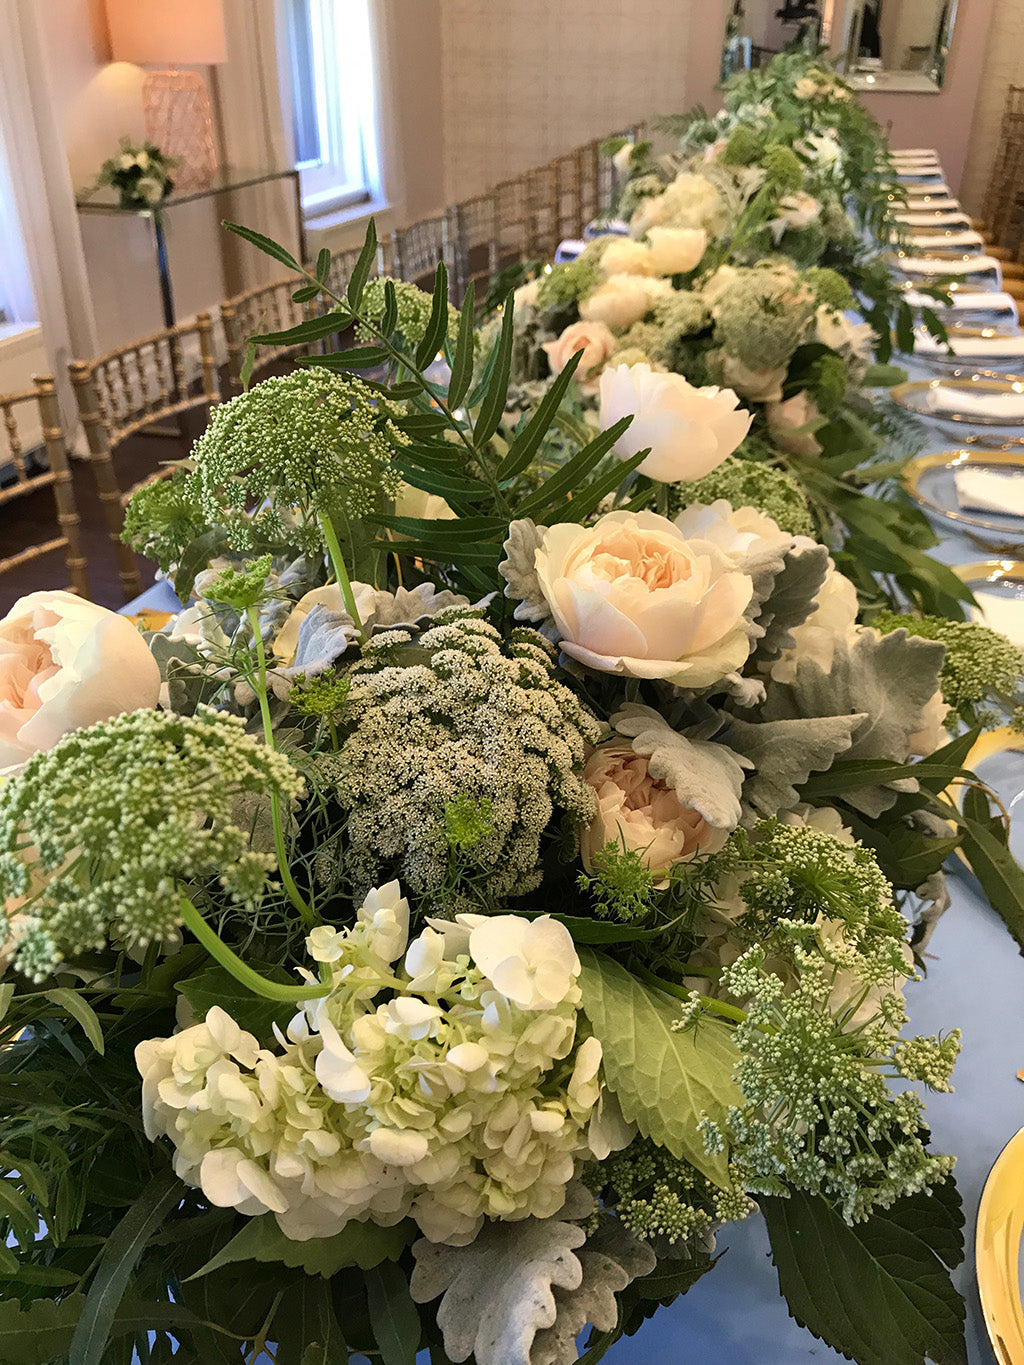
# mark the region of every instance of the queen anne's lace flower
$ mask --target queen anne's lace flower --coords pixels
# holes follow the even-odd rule
[[[298,1239],[333,1235],[354,1218],[389,1225],[411,1215],[430,1239],[466,1245],[487,1218],[519,1220],[556,1214],[578,1163],[593,1155],[586,1136],[602,1095],[600,1043],[576,1038],[579,962],[568,930],[546,916],[531,922],[509,916],[450,925],[450,936],[428,929],[408,946],[403,967],[393,971],[388,961],[405,947],[408,906],[393,883],[370,893],[352,930],[314,929],[308,944],[333,992],[301,1010],[274,1049],[264,1048],[218,1007],[203,1022],[170,1038],[145,1041],[137,1049],[147,1136],[167,1135],[175,1146],[175,1172],[215,1204],[249,1214],[273,1212],[286,1236]],[[617,1146],[632,1136],[620,1123]],[[610,1126],[603,1123],[597,1141],[606,1143]]]

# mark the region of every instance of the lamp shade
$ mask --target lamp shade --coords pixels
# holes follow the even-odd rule
[[[136,64],[177,65],[217,64],[227,60],[222,0],[105,0],[112,59]]]

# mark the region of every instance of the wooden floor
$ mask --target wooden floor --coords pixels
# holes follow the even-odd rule
[[[72,459],[73,484],[81,523],[82,544],[87,563],[90,597],[96,602],[116,610],[124,602],[116,561],[88,461]],[[182,438],[160,437],[143,433],[128,440],[115,456],[115,471],[122,487],[130,487],[167,461],[184,458],[202,427],[202,417],[189,413],[182,416]],[[52,491],[43,489],[8,503],[0,512],[0,558],[53,536],[55,513]],[[20,596],[40,589],[67,588],[69,581],[61,552],[55,552],[0,577],[0,616],[4,615]],[[137,557],[144,588],[153,583],[155,565],[150,561]]]

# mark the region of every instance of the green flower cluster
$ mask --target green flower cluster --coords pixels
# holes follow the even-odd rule
[[[184,548],[201,534],[206,527],[200,510],[186,491],[184,474],[178,470],[171,478],[144,483],[132,496],[126,509],[121,538],[139,553],[156,560],[165,571],[178,562]]]
[[[769,181],[775,185],[781,194],[791,193],[802,189],[804,174],[804,167],[796,153],[789,147],[776,144],[766,148],[761,159],[761,164],[766,172]]]
[[[523,894],[541,883],[540,838],[558,809],[577,827],[592,818],[594,797],[581,775],[586,744],[596,742],[599,727],[581,708],[572,692],[554,679],[551,650],[535,632],[515,628],[506,640],[478,614],[455,609],[441,613],[415,643],[407,631],[385,631],[369,641],[354,669],[344,719],[347,731],[339,752],[317,760],[316,782],[345,812],[345,831],[320,853],[320,876],[345,876],[359,893],[396,875],[417,895],[444,905],[452,897],[450,828],[453,817],[461,830],[470,802],[487,815],[487,825],[459,849],[463,874],[458,892],[486,908],[508,896]]]
[[[855,302],[850,285],[839,273],[826,267],[811,267],[803,273],[803,281],[812,290],[818,303],[837,312],[843,312],[853,307]]]
[[[756,266],[739,268],[713,307],[716,342],[751,369],[775,369],[787,367],[794,351],[804,341],[817,304],[814,294],[802,285],[800,278],[788,264],[770,259]]]
[[[874,618],[871,624],[884,633],[904,628],[913,636],[939,641],[946,646],[946,655],[941,674],[942,698],[965,723],[974,723],[977,718],[977,709],[992,700],[1009,710],[1019,703],[1024,679],[1024,652],[999,632],[976,622],[954,621],[935,616],[916,616],[885,611]]]
[[[627,220],[631,217],[643,199],[657,196],[664,192],[665,186],[658,174],[649,172],[632,178],[623,189],[618,206],[618,216]]]
[[[396,279],[389,280],[394,285],[397,310],[397,331],[413,346],[419,345],[425,335],[432,311],[432,296],[412,283]],[[367,281],[360,303],[360,312],[379,325],[385,312],[385,288],[390,277],[380,277]],[[448,336],[453,345],[457,340],[460,322],[460,312],[449,303],[448,308]],[[378,334],[371,327],[361,324],[356,329],[361,340],[368,343],[376,342]]]
[[[728,165],[750,166],[760,162],[765,150],[765,137],[751,127],[741,124],[732,129],[721,155],[722,161]]]
[[[684,1159],[678,1158],[644,1138],[638,1138],[607,1163],[608,1200],[614,1203],[621,1222],[638,1237],[675,1247],[679,1242],[694,1243],[710,1235],[716,1223],[744,1220],[756,1207],[739,1186],[722,1189],[714,1185]]]
[[[593,291],[602,280],[598,262],[602,251],[593,251],[589,246],[575,261],[553,266],[550,272],[541,276],[538,282],[537,300],[539,308],[543,309],[560,304],[577,302]],[[601,250],[607,244],[602,242]]]
[[[670,514],[675,515],[686,506],[696,503],[708,504],[723,498],[734,508],[751,506],[771,518],[782,530],[794,535],[814,535],[814,528],[805,498],[797,480],[787,473],[761,461],[728,456],[716,469],[699,479],[669,486]]]
[[[248,830],[236,824],[236,801],[245,792],[266,800],[275,792],[287,803],[302,794],[303,781],[287,759],[246,734],[243,720],[202,707],[191,717],[144,709],[70,733],[51,750],[33,756],[22,772],[5,783],[0,804],[0,898],[23,898],[7,917],[6,931],[16,933],[18,969],[40,981],[65,958],[103,947],[107,941],[141,947],[168,939],[181,923],[181,882],[216,878],[231,901],[251,909],[261,900],[276,859],[251,850]]]
[[[400,411],[358,377],[311,368],[267,380],[213,410],[209,426],[192,449],[193,469],[185,478],[184,489],[209,525],[224,527],[229,546],[246,554],[285,536],[287,527],[306,553],[324,548],[318,518],[359,518],[383,509],[396,495],[400,481],[393,459],[395,450],[410,440],[394,423]]]

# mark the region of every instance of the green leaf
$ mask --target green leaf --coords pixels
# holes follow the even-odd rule
[[[353,311],[358,309],[370,270],[375,261],[378,243],[375,224],[375,220],[371,217],[368,224],[362,249],[347,286],[346,295],[349,304]]]
[[[727,1180],[727,1154],[708,1155],[696,1130],[702,1114],[725,1125],[729,1106],[743,1106],[743,1096],[732,1075],[741,1058],[726,1024],[704,1017],[695,1028],[676,1032],[673,1027],[681,1012],[681,1004],[662,992],[644,985],[610,957],[582,947],[579,953],[582,966],[579,982],[583,995],[582,1007],[602,1047],[604,1072],[628,1122],[635,1122],[642,1133],[680,1158],[685,1158],[717,1185],[724,1186]]]
[[[188,1001],[198,1022],[204,1020],[208,1011],[215,1006],[220,1006],[244,1029],[260,1039],[271,1038],[273,1022],[286,1023],[294,1013],[294,1007],[256,996],[223,967],[213,963],[196,975],[175,983],[175,989]],[[266,978],[289,985],[294,984],[294,978],[282,967],[264,963],[250,963]]]
[[[73,1294],[57,1302],[50,1299],[34,1299],[26,1310],[14,1299],[0,1300],[0,1359],[7,1365],[49,1365],[67,1355],[75,1325],[81,1314],[85,1300],[81,1294]]]
[[[457,546],[464,541],[471,543],[490,540],[500,533],[507,534],[508,523],[505,519],[494,517],[463,517],[450,521],[397,516],[388,516],[375,519],[378,523],[413,539],[421,541],[437,540],[439,546],[447,545]]]
[[[465,397],[472,378],[474,362],[474,302],[475,286],[471,281],[462,304],[459,333],[452,361],[447,399],[450,407],[454,409],[459,407]]]
[[[173,1171],[163,1171],[148,1184],[120,1222],[106,1244],[72,1339],[70,1354],[76,1365],[100,1365],[115,1315],[130,1277],[150,1238],[167,1216],[181,1202],[183,1186]]]
[[[104,1042],[101,1023],[92,1007],[77,991],[67,988],[56,988],[44,992],[45,998],[69,1014],[78,1022],[96,1052],[102,1055],[104,1051]]]
[[[548,513],[580,486],[628,427],[633,417],[625,417],[597,436],[580,450],[533,494],[524,500],[517,510],[517,516],[542,519],[542,513]]]
[[[39,1223],[37,1215],[23,1195],[17,1189],[14,1176],[6,1176],[0,1180],[0,1218],[8,1220],[15,1235],[20,1241],[31,1242],[38,1231]]]
[[[368,1306],[383,1365],[414,1365],[421,1338],[421,1325],[418,1312],[410,1294],[407,1274],[396,1264],[384,1263],[370,1270],[366,1276]]]
[[[290,328],[280,331],[254,334],[251,340],[260,345],[294,345],[319,340],[345,330],[351,324],[352,318],[348,312],[333,309],[323,315],[307,319]]]
[[[321,367],[336,371],[356,369],[373,368],[383,364],[389,359],[389,353],[385,348],[377,346],[353,347],[352,348],[320,356],[297,356],[295,363],[303,367]]]
[[[226,545],[226,535],[223,528],[215,527],[203,532],[187,545],[175,571],[174,588],[175,593],[180,602],[187,602],[191,595],[196,577]]]
[[[1024,873],[1005,843],[994,835],[986,824],[965,817],[962,823],[964,831],[962,846],[963,853],[993,907],[1001,917],[1020,948],[1024,952]]]
[[[370,1222],[351,1221],[335,1236],[298,1241],[286,1238],[272,1213],[246,1220],[239,1232],[209,1261],[188,1279],[195,1280],[212,1273],[225,1265],[245,1261],[279,1262],[289,1267],[302,1269],[307,1275],[319,1274],[328,1280],[344,1267],[355,1266],[367,1271],[385,1261],[397,1260],[409,1240],[409,1223],[403,1223],[390,1227],[382,1227]]]
[[[473,501],[490,497],[490,491],[485,485],[466,475],[450,475],[440,470],[423,470],[409,463],[399,455],[395,462],[405,481],[425,491],[435,493],[443,497]]]
[[[386,279],[384,286],[384,309],[381,322],[381,332],[389,339],[397,328],[398,318],[397,294],[394,280]]]
[[[644,449],[621,464],[610,468],[596,480],[581,489],[565,502],[555,515],[558,521],[578,523],[596,509],[606,496],[614,491],[645,459],[650,450]]]
[[[421,369],[430,363],[441,347],[447,331],[448,321],[448,279],[446,267],[443,263],[439,263],[436,269],[433,290],[431,314],[423,337],[417,350],[415,358],[417,367]]]
[[[963,1301],[952,1285],[948,1270],[962,1260],[962,1210],[954,1182],[948,1181],[930,1194],[917,1193],[851,1227],[823,1198],[795,1190],[788,1198],[760,1198],[781,1288],[794,1318],[812,1333],[862,1365],[923,1365],[926,1359],[936,1365],[966,1365]]]
[[[495,346],[494,369],[474,427],[473,440],[477,447],[483,446],[497,430],[505,410],[514,338],[514,309],[511,296],[505,302],[501,334]]]
[[[248,241],[266,254],[298,273],[302,273],[302,267],[286,249],[268,237],[251,229],[231,222],[227,220],[221,220],[221,226]]]
[[[320,285],[316,284],[311,284],[302,287],[293,292],[291,297],[293,302],[300,303],[304,303],[310,301],[318,296],[321,291]]]
[[[278,1365],[341,1365],[350,1359],[348,1348],[337,1317],[329,1285],[322,1280],[305,1276],[287,1291],[274,1318],[271,1331],[278,1343],[275,1359]]]
[[[572,356],[547,391],[531,417],[514,439],[496,472],[496,477],[500,482],[518,475],[529,465],[549,428],[574,376],[583,354],[582,350]]]
[[[0,985],[0,1022],[6,1016],[15,992],[15,988],[12,982],[2,982]]]
[[[314,272],[318,281],[322,284],[326,282],[329,275],[331,260],[331,252],[325,247],[319,251]]]
[[[239,379],[243,392],[248,392],[250,386],[256,358],[256,343],[250,338],[246,344],[245,357],[240,372]]]

